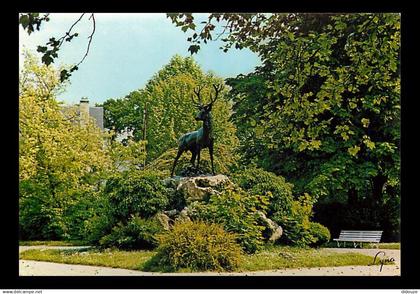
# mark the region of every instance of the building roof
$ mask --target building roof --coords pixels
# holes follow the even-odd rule
[[[89,115],[94,118],[98,127],[102,130],[104,130],[104,112],[103,107],[89,107]]]
[[[103,107],[91,107],[90,105],[89,110],[89,116],[94,118],[95,120],[96,125],[102,130],[104,130],[104,112]],[[75,104],[77,105],[76,114],[79,115],[80,115],[80,111],[79,104]],[[62,109],[69,109],[75,106],[70,106],[64,105],[66,106],[62,106]]]

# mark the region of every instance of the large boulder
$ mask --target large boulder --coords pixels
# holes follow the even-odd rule
[[[156,215],[157,219],[160,223],[162,225],[163,229],[167,231],[171,230],[172,227],[175,222],[180,222],[189,221],[191,220],[189,216],[189,211],[188,207],[184,207],[181,211],[174,209],[168,211],[164,211],[159,213]]]
[[[265,227],[266,229],[264,233],[267,235],[267,241],[269,242],[273,242],[273,243],[281,237],[283,233],[283,230],[281,226],[280,226],[275,222],[267,217],[263,212],[259,211],[255,212],[259,217],[260,220]]]
[[[233,186],[233,184],[226,175],[221,174],[217,175],[205,175],[190,177],[180,177],[178,176],[170,178],[164,180],[164,183],[169,187],[175,190],[181,194],[185,201],[187,205],[195,201],[207,201],[211,195],[221,193],[221,191],[225,189]]]
[[[169,231],[171,228],[172,227],[171,224],[173,221],[168,215],[162,212],[156,215],[157,219],[160,223],[162,226],[164,230]]]
[[[191,221],[191,220],[189,216],[189,211],[188,207],[184,207],[184,209],[180,211],[176,219],[176,221],[180,222]]]

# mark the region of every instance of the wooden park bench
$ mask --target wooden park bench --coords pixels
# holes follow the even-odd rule
[[[357,243],[361,244],[360,245],[360,248],[362,248],[362,244],[363,242],[368,243],[379,243],[381,239],[382,233],[384,231],[362,231],[346,230],[342,230],[340,233],[339,238],[332,240],[337,241],[337,246],[340,247],[340,241],[344,242],[344,246],[345,246],[345,242],[353,242],[355,248],[357,247]]]

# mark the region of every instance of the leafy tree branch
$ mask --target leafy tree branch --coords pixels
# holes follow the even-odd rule
[[[64,42],[70,42],[80,34],[76,33],[78,32],[72,33],[73,28],[81,21],[85,14],[86,13],[82,13],[79,18],[75,21],[65,33],[64,35],[57,39],[55,37],[51,37],[47,43],[43,46],[38,46],[36,50],[42,54],[41,62],[46,65],[49,65],[54,62],[55,58],[58,58],[58,53],[60,49]],[[19,24],[21,24],[23,28],[29,35],[35,31],[35,30],[39,31],[42,23],[46,21],[47,23],[50,19],[48,13],[43,16],[39,16],[39,13],[28,13],[26,14],[21,14],[19,20]],[[85,59],[87,57],[96,28],[96,22],[93,12],[88,19],[92,21],[92,32],[88,38],[88,43],[86,51],[83,57],[77,64],[73,66],[69,69],[62,69],[60,73],[60,81],[63,82],[70,77],[72,72],[78,70],[79,66]]]

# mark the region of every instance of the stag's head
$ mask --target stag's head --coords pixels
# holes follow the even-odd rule
[[[215,102],[218,97],[218,95],[223,88],[222,84],[217,85],[213,84],[213,87],[215,91],[215,93],[214,98],[211,94],[210,97],[210,102],[207,104],[203,104],[201,98],[200,93],[203,87],[201,86],[193,90],[195,94],[198,98],[198,102],[194,100],[194,96],[192,96],[192,98],[194,105],[198,108],[199,112],[197,114],[195,118],[198,121],[204,121],[208,119],[214,102]]]

